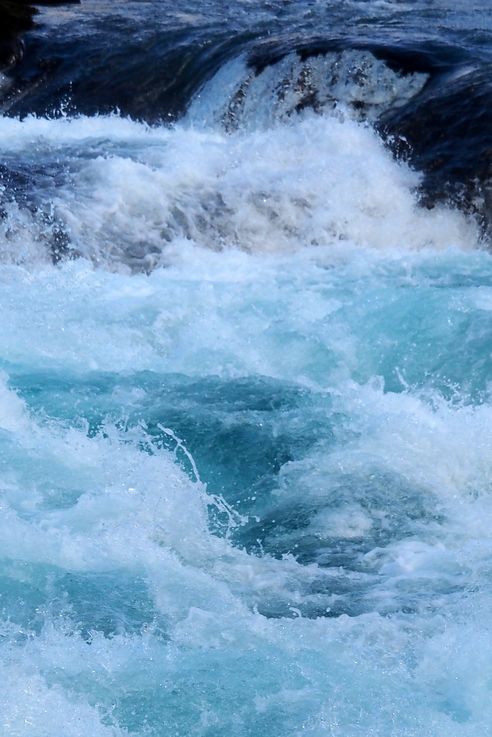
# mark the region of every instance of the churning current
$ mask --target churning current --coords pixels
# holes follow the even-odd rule
[[[486,737],[492,732],[492,264],[490,249],[492,118],[492,16],[488,0],[326,0],[203,0],[82,0],[81,4],[44,8],[25,39],[24,59],[0,75],[0,733],[6,737]]]

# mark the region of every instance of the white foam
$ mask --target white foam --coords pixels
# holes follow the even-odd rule
[[[26,427],[25,405],[19,397],[7,387],[7,378],[5,374],[0,373],[0,429],[10,432],[15,432]]]
[[[10,459],[10,472],[1,483],[0,558],[77,572],[100,572],[124,569],[136,575],[144,575],[151,585],[156,602],[171,622],[182,618],[192,605],[215,611],[226,604],[231,611],[243,612],[265,601],[302,601],[301,590],[309,579],[323,577],[316,567],[302,567],[290,557],[280,562],[269,557],[257,558],[233,547],[227,539],[214,536],[209,532],[208,507],[214,505],[219,513],[229,510],[223,501],[207,494],[202,482],[192,480],[178,467],[169,451],[155,449],[152,455],[142,452],[138,444],[147,440],[145,431],[139,428],[122,436],[109,425],[105,428],[106,437],[89,438],[84,429],[67,428],[52,422],[40,424],[26,416],[24,425],[16,427],[16,434],[3,449]],[[57,488],[72,496],[72,504],[53,507],[52,496]],[[229,523],[236,524],[235,515],[229,511]]]
[[[371,608],[399,612],[388,618],[375,614],[308,621],[302,612],[328,613],[337,598],[331,587],[341,570],[300,564],[292,558],[255,557],[210,533],[207,511],[218,504],[199,480],[201,468],[190,479],[166,449],[142,450],[149,439],[143,426],[121,432],[110,422],[93,438],[78,420],[75,403],[69,421],[49,419],[49,405],[34,416],[4,378],[0,383],[1,488],[0,557],[22,570],[52,569],[66,575],[124,574],[142,580],[167,629],[164,638],[149,625],[136,635],[90,633],[90,645],[67,613],[37,610],[43,626],[24,631],[8,621],[1,624],[0,723],[8,737],[124,736],[121,702],[147,694],[168,704],[181,734],[244,731],[261,718],[292,725],[292,733],[346,737],[426,734],[461,737],[487,733],[490,725],[488,599],[480,590],[473,600],[464,590],[489,580],[492,524],[490,407],[457,407],[437,396],[385,393],[381,382],[358,384],[365,343],[382,337],[373,332],[361,339],[361,331],[375,309],[392,310],[392,289],[430,283],[436,264],[440,274],[485,274],[491,265],[487,254],[465,252],[478,244],[476,229],[450,209],[420,210],[415,196],[418,175],[393,160],[371,129],[353,121],[309,116],[268,130],[235,134],[149,127],[116,118],[61,120],[0,120],[4,148],[14,156],[34,150],[41,161],[60,157],[70,169],[73,180],[47,192],[75,247],[95,263],[124,273],[95,268],[84,258],[56,269],[46,264],[45,235],[37,217],[12,207],[1,240],[3,262],[0,271],[2,306],[0,353],[17,377],[36,373],[75,382],[94,371],[176,373],[225,377],[262,374],[318,389],[320,404],[335,385],[333,414],[315,418],[336,423],[337,447],[322,442],[282,470],[273,505],[299,498],[314,513],[306,534],[352,543],[388,521],[388,511],[356,502],[322,507],[335,474],[388,473],[406,483],[384,499],[397,512],[411,491],[425,498],[423,518],[411,519],[405,533],[359,557],[373,585]],[[487,292],[477,297],[468,287],[456,310],[490,309]],[[127,274],[127,266],[168,265],[147,276]],[[420,597],[413,619],[400,612],[415,589]],[[259,614],[270,607],[290,615],[275,621]],[[343,579],[349,587],[367,579],[357,570]],[[142,736],[154,727],[139,725],[132,732]],[[135,400],[145,397],[145,388],[135,388]],[[144,235],[141,255],[132,250]],[[194,708],[192,727],[184,716]],[[42,263],[32,267],[33,251]],[[154,725],[166,723],[160,711]]]
[[[391,468],[410,480],[416,486],[423,486],[442,497],[449,499],[460,497],[463,501],[481,494],[488,494],[492,488],[492,460],[488,451],[492,438],[492,409],[489,404],[474,406],[451,406],[438,396],[434,396],[431,403],[426,395],[384,393],[373,385],[368,385],[361,390],[354,387],[354,394],[349,401],[354,411],[352,422],[363,440],[346,453],[346,462],[351,458],[356,465],[363,466],[369,456],[377,461],[379,467]]]
[[[0,239],[0,255],[3,261],[31,264],[34,250],[39,252],[38,260],[48,259],[53,223],[64,232],[72,249],[99,264],[150,270],[157,264],[167,264],[169,251],[184,241],[215,250],[236,248],[251,252],[291,252],[308,247],[352,247],[376,249],[474,248],[479,240],[478,229],[460,213],[441,206],[429,211],[419,207],[416,192],[420,177],[405,165],[395,161],[372,129],[354,121],[318,116],[284,123],[272,129],[239,132],[232,136],[219,131],[199,131],[189,127],[153,128],[113,117],[69,120],[0,120],[0,132],[5,135],[7,151],[29,155],[34,145],[38,161],[64,160],[72,174],[61,184],[44,193],[49,203],[47,224],[44,205],[37,216],[11,205]]]
[[[7,737],[53,737],[58,734],[67,737],[85,737],[89,734],[93,737],[124,737],[126,730],[122,730],[117,727],[103,724],[98,710],[90,705],[82,698],[73,697],[58,685],[49,686],[31,662],[27,668],[19,667],[16,661],[4,663],[0,667],[0,676],[2,683],[0,694],[0,732]]]
[[[329,113],[360,120],[373,121],[386,110],[403,105],[420,91],[427,80],[427,75],[419,73],[401,75],[392,71],[383,61],[376,59],[369,51],[345,50],[311,56],[304,60],[295,53],[291,53],[257,73],[243,57],[236,58],[223,66],[195,97],[188,112],[187,120],[193,124],[207,127],[216,126],[230,130],[267,128],[308,112]]]
[[[123,433],[107,423],[102,434],[88,438],[86,428],[30,414],[18,396],[4,383],[1,396],[11,428],[0,434],[1,453],[9,465],[1,485],[0,557],[14,559],[19,569],[50,566],[66,575],[126,574],[146,581],[154,607],[165,620],[167,640],[149,631],[105,637],[96,631],[88,645],[75,625],[50,611],[41,633],[1,631],[3,690],[0,699],[9,729],[18,737],[80,736],[82,725],[98,737],[122,737],[125,719],[114,705],[150,692],[152,703],[162,697],[174,716],[193,711],[228,732],[233,729],[238,692],[241,696],[241,726],[262,718],[284,720],[298,733],[360,737],[389,734],[387,725],[397,725],[399,737],[424,734],[429,724],[438,737],[486,734],[490,723],[488,597],[480,591],[473,597],[463,589],[485,583],[490,572],[491,526],[490,407],[459,407],[432,397],[384,392],[381,380],[365,385],[338,381],[333,410],[339,433],[337,447],[319,445],[298,462],[299,481],[289,490],[308,509],[319,509],[307,531],[322,541],[328,535],[349,543],[371,532],[378,522],[372,506],[352,504],[324,511],[322,501],[334,472],[356,475],[372,469],[405,478],[402,496],[391,486],[393,510],[406,503],[403,494],[415,489],[436,506],[436,519],[430,514],[410,528],[408,537],[371,550],[363,560],[373,575],[370,605],[395,612],[391,618],[375,614],[309,621],[301,615],[307,608],[321,614],[338,602],[331,588],[341,571],[301,565],[290,557],[280,560],[249,555],[209,532],[206,489],[177,467],[170,452],[143,453],[139,444],[148,440],[142,427]],[[367,297],[371,311],[375,280],[381,305],[390,302],[395,283],[405,294],[416,279],[426,283],[437,263],[441,274],[457,274],[464,265],[482,278],[491,264],[487,254],[411,254],[403,249],[382,254],[356,249],[337,256],[324,251],[278,256],[248,256],[237,251],[219,254],[187,246],[181,249],[168,269],[133,277],[94,269],[82,262],[32,272],[4,265],[0,270],[4,314],[0,352],[22,372],[48,368],[66,381],[99,367],[112,372],[145,369],[223,374],[253,373],[260,367],[272,376],[331,387],[330,357],[337,350],[346,362],[343,370],[356,372],[358,343],[346,316]],[[414,589],[418,592],[420,609],[410,616],[398,613]],[[468,287],[457,307],[472,310],[482,304]],[[270,605],[290,615],[274,622],[257,613]],[[52,504],[57,489],[72,495],[63,505]],[[344,576],[348,588],[362,579]],[[184,717],[176,728],[191,731]],[[296,468],[286,465],[280,481]],[[284,485],[274,503],[290,492]]]

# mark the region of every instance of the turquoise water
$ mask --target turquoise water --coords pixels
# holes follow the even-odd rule
[[[2,307],[0,424],[1,462],[0,581],[3,735],[343,735],[490,735],[492,666],[490,647],[491,455],[490,363],[492,292],[492,259],[484,249],[377,249],[344,244],[273,255],[207,251],[184,245],[172,263],[148,275],[113,273],[80,260],[59,267],[4,264],[0,269]]]
[[[469,177],[485,148],[489,46],[478,24],[485,11],[436,3],[330,3],[268,3],[256,8],[254,27],[251,2],[225,9],[218,3],[188,3],[187,12],[152,2],[96,3],[88,0],[78,6],[45,10],[31,39],[21,88],[2,75],[2,104],[20,116],[0,119],[0,737],[487,737],[492,734],[492,259],[486,232],[486,181],[471,186]],[[430,125],[416,159],[429,167],[426,175],[395,157],[372,125],[399,114],[416,142],[422,119]],[[445,199],[461,179],[474,218]],[[325,54],[296,54],[294,50],[323,41]],[[155,121],[153,126],[125,117],[127,112]],[[47,45],[60,65],[44,64]],[[256,54],[258,69],[247,63],[247,49]],[[472,138],[460,141],[465,118]],[[53,118],[26,113],[53,109]]]

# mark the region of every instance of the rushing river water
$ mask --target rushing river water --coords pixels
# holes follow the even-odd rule
[[[490,249],[492,118],[492,14],[488,0],[286,0],[194,1],[82,0],[81,5],[44,9],[26,43],[25,61],[1,80],[0,150],[0,735],[8,737],[484,737],[492,734],[492,263]]]

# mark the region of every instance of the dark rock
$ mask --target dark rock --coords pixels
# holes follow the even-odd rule
[[[24,44],[22,40],[13,35],[9,37],[0,39],[0,69],[10,68],[23,59],[24,52]]]
[[[24,0],[0,0],[0,70],[12,67],[22,59],[24,54],[24,44],[20,36],[34,27],[35,23],[34,19],[37,12],[35,5],[59,5],[67,3],[79,3],[81,0],[40,0],[34,3]]]
[[[19,2],[13,2],[13,0],[0,0],[0,69],[7,69],[12,67],[22,59],[24,52],[24,45],[19,36],[26,31],[30,30],[34,25],[34,16],[36,12],[35,8],[27,3]]]
[[[491,194],[492,170],[492,87],[489,83],[491,68],[477,69],[471,67],[451,74],[436,75],[419,96],[403,107],[389,112],[379,122],[378,129],[398,155],[402,155],[416,168],[424,173],[421,189],[422,204],[429,207],[439,202],[452,202],[479,217],[486,231],[490,232],[492,227]]]
[[[36,12],[35,8],[27,3],[21,1],[7,0],[0,0],[0,16],[1,20],[0,29],[0,40],[9,39],[18,34],[26,31],[32,28],[34,24],[33,17]]]

